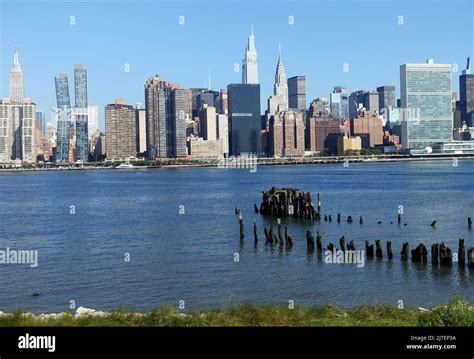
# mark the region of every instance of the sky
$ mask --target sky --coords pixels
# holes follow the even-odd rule
[[[129,104],[144,103],[144,82],[156,73],[168,81],[178,83],[183,87],[207,87],[209,70],[213,89],[227,88],[228,83],[241,83],[241,72],[234,72],[236,63],[241,65],[250,31],[253,24],[258,58],[262,113],[266,107],[266,100],[272,94],[279,44],[282,48],[282,57],[287,76],[305,75],[307,79],[307,101],[320,97],[328,97],[335,86],[346,86],[350,92],[357,90],[372,90],[381,85],[395,85],[399,96],[399,66],[404,63],[424,63],[429,57],[437,63],[454,63],[453,92],[458,90],[458,78],[465,66],[467,56],[473,57],[474,9],[473,0],[313,0],[298,0],[290,2],[277,0],[203,1],[180,0],[166,1],[123,0],[79,1],[48,1],[0,0],[0,97],[7,97],[9,74],[13,59],[13,48],[17,43],[25,85],[25,93],[50,120],[55,101],[54,77],[60,73],[68,73],[70,92],[73,100],[73,64],[83,64],[88,70],[88,101],[99,105],[99,126],[104,129],[104,106],[122,97]]]

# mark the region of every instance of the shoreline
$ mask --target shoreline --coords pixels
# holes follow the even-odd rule
[[[395,305],[367,305],[345,308],[329,303],[325,305],[313,306],[297,306],[290,304],[242,304],[216,309],[199,309],[187,311],[181,311],[171,306],[165,306],[146,312],[139,312],[119,310],[104,312],[88,308],[80,307],[75,311],[45,314],[37,314],[19,311],[7,313],[0,312],[0,326],[37,326],[41,327],[52,326],[70,327],[75,326],[100,326],[115,327],[119,326],[166,327],[196,326],[200,327],[225,326],[231,327],[250,326],[260,327],[269,326],[287,326],[291,327],[308,326],[383,326],[387,327],[394,326],[425,327],[459,326],[470,327],[474,326],[474,309],[472,303],[455,296],[450,302],[429,309],[423,308],[406,308]]]
[[[395,162],[422,162],[439,161],[468,160],[474,160],[474,156],[470,155],[443,155],[441,156],[364,156],[330,157],[294,158],[283,158],[279,159],[271,158],[258,158],[255,166],[275,166],[298,165],[314,165],[337,164],[365,164]],[[109,165],[105,165],[102,163],[88,163],[84,166],[80,166],[75,164],[63,165],[39,165],[16,168],[0,168],[0,172],[17,172],[58,171],[69,171],[118,170],[122,171],[137,170],[163,169],[180,168],[218,168],[219,164],[219,159],[213,159],[211,160],[194,160],[197,163],[188,163],[193,160],[182,160],[183,164],[178,160],[174,163],[169,163],[170,161],[163,161],[154,163],[150,165],[135,165],[130,168],[116,168],[116,165],[126,162],[115,162]],[[246,167],[237,165],[236,167],[229,166],[223,169],[246,169]]]

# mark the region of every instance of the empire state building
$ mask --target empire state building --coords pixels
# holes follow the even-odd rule
[[[242,84],[259,84],[258,75],[258,71],[257,54],[255,46],[255,43],[253,31],[253,25],[252,30],[250,35],[248,39],[248,45],[246,49],[245,56],[242,66]]]
[[[9,95],[12,101],[16,103],[20,103],[23,101],[24,95],[23,74],[20,65],[18,52],[15,47],[14,52],[13,65],[10,72]]]

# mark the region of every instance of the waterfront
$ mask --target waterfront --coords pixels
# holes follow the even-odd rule
[[[400,299],[407,306],[434,306],[458,294],[468,299],[474,298],[474,270],[459,270],[456,264],[451,268],[401,262],[399,256],[402,243],[408,241],[412,247],[421,241],[429,248],[432,243],[443,241],[456,252],[458,238],[464,238],[466,248],[474,246],[473,234],[467,228],[466,219],[474,207],[474,162],[460,160],[457,168],[450,161],[408,162],[314,166],[262,166],[254,173],[244,169],[191,168],[117,171],[77,171],[0,173],[0,214],[2,221],[0,232],[0,249],[6,248],[38,250],[38,267],[15,265],[0,265],[0,311],[12,310],[19,307],[36,312],[57,312],[67,310],[72,299],[79,306],[107,309],[122,307],[140,311],[167,304],[175,306],[183,299],[186,309],[218,307],[239,303],[287,303],[292,300],[298,305],[318,305],[332,301],[343,306],[373,303],[397,304]],[[268,226],[272,219],[253,214],[253,203],[260,203],[262,191],[273,186],[290,187],[322,194],[322,213],[364,216],[364,225],[332,222],[306,223],[288,219],[282,222],[288,227],[294,243],[292,252],[279,251],[278,246],[264,246],[263,223]],[[392,240],[394,260],[368,260],[363,268],[347,265],[330,265],[318,260],[317,254],[307,257],[305,231],[321,232],[324,244],[335,243],[343,235],[361,250],[365,240]],[[244,245],[240,246],[238,221],[233,206],[242,207],[247,236]],[[255,217],[261,241],[254,247],[251,223]],[[395,224],[399,205],[404,207],[403,226]],[[434,219],[439,220],[436,229],[429,226]],[[130,263],[124,260],[125,253],[130,253]],[[234,262],[235,253],[239,253],[240,262]],[[76,214],[70,214],[73,205]]]

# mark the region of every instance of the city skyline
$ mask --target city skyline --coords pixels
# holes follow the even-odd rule
[[[241,68],[234,73],[234,64],[240,65],[253,23],[258,59],[258,67],[262,109],[266,108],[265,102],[272,93],[276,53],[281,42],[287,77],[306,75],[308,102],[317,97],[328,97],[334,86],[346,86],[350,92],[357,90],[373,90],[382,85],[394,85],[399,99],[399,65],[406,63],[421,63],[432,57],[438,63],[458,64],[457,72],[453,71],[453,91],[458,92],[458,77],[464,67],[465,58],[472,54],[472,33],[468,30],[473,21],[467,16],[473,5],[468,1],[458,1],[456,12],[459,21],[454,21],[448,16],[451,9],[436,4],[426,8],[427,2],[419,1],[414,4],[385,2],[381,4],[359,2],[358,8],[368,14],[378,13],[380,18],[370,18],[372,25],[379,25],[377,38],[385,40],[378,46],[364,48],[360,45],[372,31],[359,28],[360,33],[353,42],[348,34],[336,45],[333,39],[355,24],[349,15],[355,4],[347,3],[344,8],[324,3],[301,3],[298,8],[284,3],[267,10],[267,16],[261,16],[264,11],[261,5],[253,7],[253,14],[242,21],[246,8],[253,5],[239,2],[240,10],[233,6],[227,9],[218,3],[210,2],[208,11],[183,6],[186,2],[175,4],[165,3],[160,7],[147,3],[137,4],[167,14],[174,14],[174,18],[158,17],[169,30],[166,34],[170,41],[153,41],[149,51],[144,51],[147,41],[131,41],[135,37],[139,39],[153,35],[139,32],[150,25],[135,23],[133,29],[120,29],[114,24],[100,36],[91,36],[91,32],[98,33],[97,16],[86,11],[92,7],[99,9],[105,6],[109,11],[105,15],[101,13],[102,25],[109,24],[116,15],[124,12],[126,4],[120,3],[112,7],[106,3],[34,5],[27,7],[4,1],[2,5],[2,35],[1,97],[8,96],[8,78],[12,63],[13,40],[16,36],[25,82],[25,96],[32,99],[51,122],[51,108],[55,106],[53,77],[79,62],[88,69],[89,100],[99,105],[100,128],[104,129],[104,107],[118,97],[124,97],[129,104],[144,103],[143,81],[157,72],[169,81],[179,83],[183,88],[207,87],[210,68],[215,91],[227,87],[228,83],[241,83]],[[226,26],[232,25],[235,30],[219,35],[213,30],[212,41],[196,41],[195,30],[208,20],[211,28],[216,28],[215,22],[211,22],[218,14]],[[33,33],[13,23],[8,14],[19,7],[23,16],[35,23],[40,19],[48,23],[48,28],[41,27]],[[60,38],[70,37],[70,42],[42,42],[44,57],[37,57],[39,38],[56,29]],[[326,12],[327,16],[311,23],[308,31],[310,9]],[[130,49],[120,49],[111,40],[120,36],[130,41]],[[464,15],[466,22],[466,32],[459,32],[455,26]],[[334,18],[347,20],[337,26],[326,26]],[[45,12],[45,17],[37,17],[38,11]],[[153,53],[164,53],[168,55],[158,57]],[[348,72],[343,71],[344,64],[348,64]],[[444,22],[442,27],[438,23],[441,16]],[[154,33],[156,38],[159,28],[154,27]],[[321,46],[312,46],[311,41],[317,42]],[[399,16],[403,16],[403,24],[399,24]],[[430,12],[429,20],[422,17]],[[73,15],[75,25],[69,24]],[[107,49],[106,54],[98,49]],[[199,56],[192,56],[196,50]],[[459,6],[467,11],[459,11]]]

